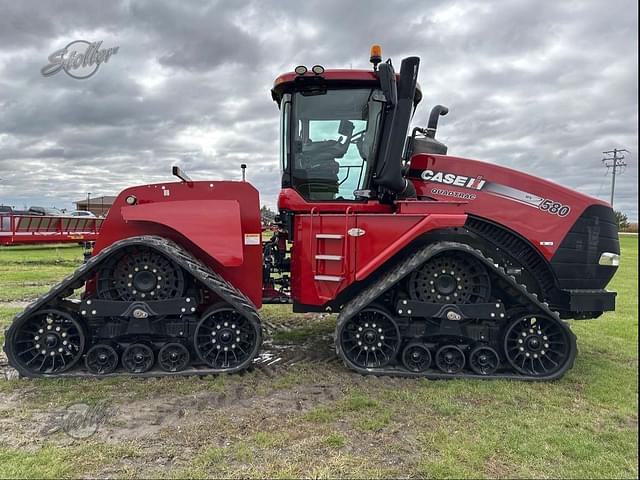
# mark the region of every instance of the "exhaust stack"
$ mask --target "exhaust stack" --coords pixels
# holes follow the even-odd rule
[[[393,101],[388,108],[392,109],[388,114],[383,133],[383,138],[386,142],[381,146],[377,174],[377,185],[385,188],[396,194],[402,194],[407,190],[409,182],[402,176],[402,154],[404,149],[407,132],[412,113],[417,80],[418,69],[420,61],[418,57],[409,57],[402,60],[399,83],[397,89],[397,101],[394,106]],[[395,82],[395,73],[392,78]]]

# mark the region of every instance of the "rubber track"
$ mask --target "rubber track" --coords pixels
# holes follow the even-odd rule
[[[551,310],[548,303],[540,301],[535,293],[528,292],[526,285],[518,283],[515,277],[506,273],[505,269],[494,263],[493,259],[484,256],[482,252],[467,245],[455,242],[438,242],[422,248],[403,261],[345,305],[339,314],[336,329],[336,351],[347,367],[363,374],[414,377],[421,377],[434,379],[457,378],[474,378],[487,379],[504,378],[521,380],[540,381],[553,380],[560,377],[567,371],[572,368],[577,348],[575,334],[571,331],[566,323],[560,319],[559,313]],[[523,305],[528,304],[538,311],[554,319],[568,332],[571,343],[571,356],[568,366],[548,376],[527,376],[515,372],[507,373],[498,373],[490,375],[480,375],[472,373],[462,373],[452,374],[433,372],[416,373],[408,371],[400,366],[396,367],[386,367],[373,369],[359,367],[350,362],[343,354],[340,347],[339,334],[343,325],[356,314],[371,303],[428,260],[436,255],[446,251],[456,251],[471,255],[484,264],[487,269],[503,283],[502,287],[511,294],[516,296],[519,304]]]
[[[65,297],[72,294],[74,290],[82,287],[95,273],[100,266],[113,254],[125,248],[135,246],[143,246],[151,248],[161,253],[171,259],[206,287],[214,292],[250,321],[255,323],[261,328],[260,317],[254,305],[244,294],[199,260],[191,255],[175,243],[165,238],[157,236],[137,236],[115,242],[92,257],[88,261],[42,296],[29,305],[15,317],[12,323],[5,331],[5,344],[4,349],[8,356],[6,343],[12,336],[12,327],[22,318],[30,315],[39,309],[63,301]],[[233,373],[248,367],[220,370],[207,367],[192,366],[180,372],[166,372],[154,366],[153,370],[140,374],[132,374],[128,372],[116,372],[105,375],[95,375],[85,371],[83,367],[74,367],[69,371],[56,374],[42,374],[28,375],[35,377],[100,377],[125,376],[146,377],[185,375],[202,375],[222,373]],[[259,334],[257,343],[261,343],[262,336]],[[8,360],[12,367],[17,367]]]

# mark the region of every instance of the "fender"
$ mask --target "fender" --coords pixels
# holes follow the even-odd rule
[[[408,245],[422,235],[428,232],[439,229],[453,227],[460,227],[464,226],[468,215],[460,213],[448,213],[446,214],[433,214],[427,215],[401,235],[396,238],[365,264],[357,266],[355,281],[361,281],[365,279]]]
[[[166,226],[187,238],[222,265],[228,267],[236,267],[242,265],[244,260],[242,241],[243,237],[240,219],[240,206],[236,200],[185,200],[180,201],[151,203],[121,207],[121,215],[125,222],[150,222]],[[215,228],[216,225],[224,226],[224,228]],[[213,236],[215,230],[215,242]]]
[[[115,200],[101,228],[92,255],[98,255],[101,250],[120,240],[141,235],[156,235],[173,241],[208,265],[228,282],[248,296],[253,304],[260,307],[262,299],[262,255],[259,194],[257,190],[247,182],[235,181],[195,181],[191,182],[172,182],[135,186],[122,191]]]

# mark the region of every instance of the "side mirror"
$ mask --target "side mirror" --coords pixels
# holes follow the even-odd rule
[[[172,166],[172,174],[177,177],[183,182],[188,184],[189,186],[193,185],[193,182],[189,176],[178,166]]]
[[[387,100],[387,104],[393,107],[397,106],[397,91],[396,78],[393,66],[389,63],[381,63],[378,68],[378,75],[382,90]]]

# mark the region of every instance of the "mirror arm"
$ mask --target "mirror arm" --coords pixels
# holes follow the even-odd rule
[[[191,178],[178,166],[172,166],[172,174],[177,177],[183,182],[188,184],[189,186],[193,186],[193,182]]]

